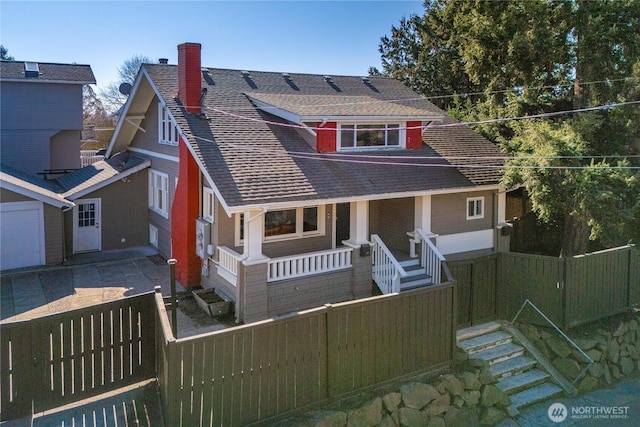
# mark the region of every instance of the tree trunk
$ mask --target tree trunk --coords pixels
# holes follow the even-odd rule
[[[567,202],[567,206],[565,210],[564,229],[563,233],[562,246],[560,256],[563,257],[568,257],[585,253],[588,251],[589,235],[590,234],[586,212],[577,212],[573,210],[570,202]]]

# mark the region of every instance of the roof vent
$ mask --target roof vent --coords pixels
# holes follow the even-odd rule
[[[24,63],[25,73],[25,77],[30,78],[35,78],[39,77],[40,74],[39,65],[37,62],[26,62]]]
[[[159,64],[168,64],[168,58],[159,58],[158,60]]]
[[[241,72],[242,76],[246,78],[250,78],[251,76],[249,71],[244,70],[242,71]]]
[[[283,78],[287,80],[291,78],[291,77],[289,73],[284,73],[283,71],[282,76]]]
[[[323,78],[325,82],[329,83],[333,83],[332,78],[332,77],[328,75],[324,75]]]
[[[362,77],[361,78],[362,82],[365,84],[370,84],[369,78],[366,76]]]

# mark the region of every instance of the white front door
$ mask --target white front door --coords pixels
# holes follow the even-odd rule
[[[74,209],[74,253],[80,252],[99,251],[101,248],[101,199],[84,199],[84,200],[75,200],[76,206]]]

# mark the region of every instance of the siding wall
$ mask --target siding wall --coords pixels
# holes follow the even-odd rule
[[[50,169],[76,169],[81,167],[80,155],[81,137],[81,131],[77,130],[71,130],[69,131],[61,131],[51,137],[50,153]]]
[[[82,85],[10,82],[1,82],[0,87],[2,98],[0,105],[0,115],[2,122],[0,129],[0,150],[2,154],[2,163],[31,174],[55,167],[51,161],[51,138],[62,130],[74,130],[79,131],[71,135],[73,139],[66,140],[65,144],[79,147],[82,124]],[[59,144],[55,144],[56,157],[59,158],[57,151]],[[77,155],[79,163],[79,150]]]
[[[370,234],[378,234],[389,248],[399,249],[405,252],[409,252],[409,238],[406,233],[414,230],[415,204],[414,197],[406,198],[372,201],[370,203]]]
[[[131,142],[130,147],[161,153],[167,155],[178,157],[178,147],[158,143],[158,100],[155,96],[150,104],[144,119],[139,126],[147,132],[138,131]],[[165,257],[170,258],[172,254],[171,243],[171,233],[170,210],[168,219],[152,211],[147,209],[148,223],[154,226],[158,229],[158,252]],[[151,169],[167,174],[169,191],[168,206],[172,206],[176,185],[176,178],[178,175],[178,162],[173,161],[142,153],[135,153],[135,155],[147,158],[151,161]],[[145,226],[146,237],[145,241],[148,242],[148,226]],[[147,179],[146,187],[148,190],[148,172],[146,173]],[[148,195],[143,198],[148,201]]]
[[[489,191],[482,192],[474,192],[439,195],[432,196],[432,233],[443,235],[475,231],[493,228],[494,206],[493,194]],[[471,197],[484,197],[484,218],[471,220],[466,220],[466,210],[467,208],[466,199]]]
[[[148,180],[147,171],[145,170],[129,176],[130,182],[125,183],[118,181],[99,190],[82,197],[85,198],[101,198],[102,244],[102,250],[109,250],[126,248],[145,245],[149,244],[149,237],[147,217]],[[125,238],[125,242],[120,241]]]
[[[62,209],[44,203],[44,222],[45,244],[45,260],[46,264],[58,264],[62,263],[64,259],[63,254],[63,244],[64,238]]]

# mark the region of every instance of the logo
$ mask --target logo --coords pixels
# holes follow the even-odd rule
[[[547,413],[550,420],[556,423],[559,423],[563,421],[567,418],[568,412],[566,406],[561,403],[556,402],[551,405],[548,409]]]

